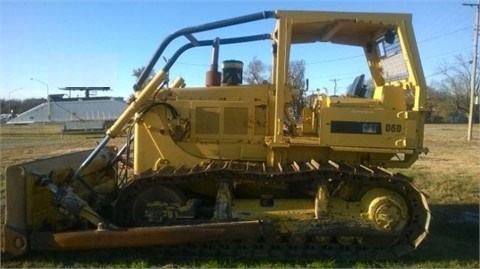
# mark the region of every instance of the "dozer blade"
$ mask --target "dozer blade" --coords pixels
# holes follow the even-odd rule
[[[261,227],[258,221],[245,221],[243,222],[221,223],[159,227],[152,227],[132,228],[121,231],[99,230],[57,233],[41,232],[32,233],[30,239],[31,249],[38,250],[67,250],[90,249],[99,249],[133,247],[141,247],[159,245],[173,245],[187,243],[196,243],[212,241],[219,241],[250,238],[257,239],[261,234]]]
[[[25,163],[11,166],[6,169],[5,210],[5,223],[2,229],[2,258],[14,257],[25,254],[29,248],[28,239],[31,232],[44,228],[46,224],[55,229],[61,228],[61,219],[64,218],[52,205],[52,196],[49,190],[37,184],[39,176],[47,176],[52,178],[53,182],[58,185],[62,185],[68,178],[82,163],[92,150],[87,150]],[[92,162],[89,166],[82,174],[82,180],[88,184],[97,182],[99,178],[105,179],[106,176],[113,177],[109,180],[114,181],[115,176],[111,172],[110,162],[115,155],[115,150],[106,147]],[[71,184],[77,188],[82,185],[77,182]],[[79,188],[79,192],[86,190]]]

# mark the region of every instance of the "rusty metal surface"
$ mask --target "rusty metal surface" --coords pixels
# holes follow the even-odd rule
[[[127,247],[134,247],[160,245],[171,245],[187,243],[193,243],[250,238],[255,239],[261,235],[261,228],[258,221],[248,221],[244,222],[224,223],[218,223],[199,225],[192,225],[161,227],[154,227],[134,228],[121,231],[96,231],[64,232],[60,233],[42,232],[35,232],[30,235],[30,248],[33,250],[60,250],[118,248]]]

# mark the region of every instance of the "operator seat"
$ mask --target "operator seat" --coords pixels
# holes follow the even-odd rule
[[[363,83],[365,78],[365,76],[363,73],[355,78],[349,89],[347,96],[352,97],[357,97],[364,98],[366,93],[367,89]]]

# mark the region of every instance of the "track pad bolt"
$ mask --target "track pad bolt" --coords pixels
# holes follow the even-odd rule
[[[16,239],[15,237],[14,244],[15,248],[19,249],[24,248],[26,244],[24,238],[17,237]]]

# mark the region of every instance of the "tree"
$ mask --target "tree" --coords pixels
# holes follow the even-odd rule
[[[299,120],[301,116],[306,103],[306,99],[305,98],[307,89],[306,85],[305,74],[305,60],[298,60],[290,62],[289,67],[289,74],[290,82],[294,90],[291,103],[293,110],[293,112],[297,120]]]
[[[145,69],[145,66],[144,66],[142,67],[141,67],[133,69],[132,76],[136,78],[136,83]],[[145,80],[140,87],[140,89],[143,89],[153,78],[155,74],[153,68],[149,75]],[[132,94],[128,97],[127,102],[127,104],[130,104],[134,99],[135,101],[135,96],[136,95]]]
[[[133,68],[132,76],[136,78],[136,81],[138,81],[138,80],[145,69],[145,66],[141,67],[138,68],[134,69]],[[155,72],[152,68],[152,70],[144,82],[141,86],[140,88],[142,88],[148,84],[153,78],[155,74]]]
[[[428,123],[444,123],[451,122],[453,117],[456,113],[455,107],[451,104],[452,98],[449,92],[441,91],[431,87],[427,87],[427,98],[425,106],[427,111],[426,112],[425,121]]]
[[[300,118],[304,107],[305,107],[306,99],[305,97],[307,89],[306,90],[305,71],[305,60],[297,60],[295,61],[291,61],[289,65],[289,82],[293,88],[293,92],[291,105],[293,110],[293,113],[297,121]],[[270,80],[271,76],[270,68],[260,60],[254,57],[247,67],[243,75],[247,83],[251,85],[254,84],[261,84],[265,83]]]
[[[463,117],[468,117],[469,110],[470,94],[471,63],[471,62],[467,60],[461,55],[456,55],[453,63],[444,62],[437,67],[438,72],[443,78],[438,82],[434,82],[433,86],[441,96],[445,97],[445,95],[449,98],[444,98],[438,101],[444,102],[443,107],[444,110],[451,109],[446,116],[449,118],[458,116],[459,115],[463,115]],[[477,73],[476,82],[476,87],[475,92],[478,97],[479,90],[480,74]],[[474,119],[478,120],[478,110],[474,110]],[[442,111],[444,115],[447,111]]]
[[[258,60],[255,56],[250,63],[248,65],[243,75],[247,83],[247,84],[251,85],[256,84],[262,84],[268,81],[269,76],[268,73],[269,68],[260,60]]]

